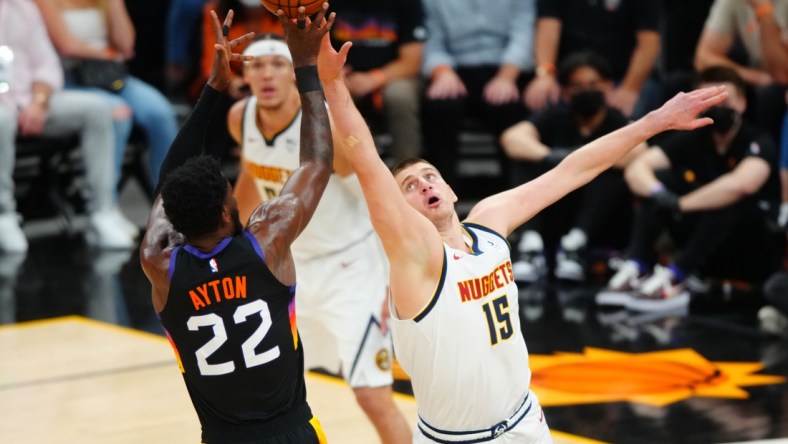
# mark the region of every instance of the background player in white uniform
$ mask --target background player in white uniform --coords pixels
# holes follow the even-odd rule
[[[647,138],[667,129],[692,129],[711,123],[711,118],[696,118],[701,111],[726,99],[725,88],[710,88],[676,96],[654,112],[573,152],[556,167],[532,181],[478,202],[462,225],[455,210],[456,195],[432,165],[420,159],[404,162],[391,174],[379,157],[369,130],[353,103],[341,75],[350,44],[345,44],[338,53],[324,40],[318,65],[335,133],[339,135],[338,151],[343,151],[358,175],[374,225],[390,261],[393,331],[398,358],[412,379],[420,416],[413,442],[492,442],[501,443],[552,442],[539,402],[529,388],[528,354],[520,327],[516,286],[513,282],[508,244],[504,237],[542,209],[594,178]]]
[[[343,157],[335,156],[334,171],[311,222],[291,247],[298,271],[296,307],[299,331],[303,341],[306,368],[322,367],[330,371],[341,372],[354,391],[359,404],[373,423],[384,443],[404,443],[411,441],[411,432],[402,414],[393,402],[391,386],[393,380],[391,371],[392,351],[390,331],[386,328],[388,283],[388,265],[379,240],[372,227],[357,178]],[[264,36],[247,47],[243,54],[255,58],[244,65],[244,78],[251,87],[252,96],[235,104],[228,115],[228,126],[231,134],[242,147],[242,168],[235,190],[242,221],[262,201],[277,196],[290,173],[298,166],[301,110],[290,54],[285,43],[276,36]]]

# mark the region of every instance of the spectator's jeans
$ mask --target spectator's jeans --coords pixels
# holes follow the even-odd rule
[[[62,91],[54,93],[50,100],[48,114],[43,133],[44,136],[56,137],[79,133],[87,186],[86,195],[89,212],[111,207],[113,198],[114,182],[114,175],[111,167],[114,161],[113,142],[113,128],[109,110],[100,97],[75,91]],[[18,128],[16,115],[5,108],[0,108],[0,213],[15,211],[13,177],[15,154],[15,140]]]
[[[77,85],[73,80],[73,75],[66,74],[66,84],[69,89],[87,90],[101,95],[109,106],[113,108],[124,104],[131,108],[133,115],[133,123],[142,128],[147,140],[149,151],[152,185],[155,188],[162,162],[178,130],[175,114],[169,101],[154,87],[133,76],[127,77],[125,86],[119,93],[113,93],[97,88],[88,88]],[[116,179],[120,177],[123,159],[131,128],[131,123],[116,119],[115,164]]]

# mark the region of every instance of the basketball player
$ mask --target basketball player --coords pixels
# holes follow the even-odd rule
[[[388,264],[370,221],[358,181],[344,158],[335,153],[334,170],[311,222],[291,247],[298,274],[298,288],[296,302],[300,333],[304,343],[306,369],[320,367],[342,375],[353,390],[358,402],[385,444],[409,443],[412,439],[410,428],[392,398],[392,350],[391,335],[387,327]],[[235,192],[242,221],[262,202],[279,195],[286,180],[298,165],[299,127],[302,117],[301,104],[296,87],[291,57],[286,44],[277,36],[266,35],[250,44],[243,54],[254,58],[244,64],[243,75],[253,95],[236,103],[228,115],[228,131],[242,147],[242,166]]]
[[[306,401],[302,347],[295,324],[294,311],[295,270],[289,246],[309,222],[330,176],[333,154],[330,125],[315,65],[320,41],[334,22],[333,14],[325,21],[326,3],[311,23],[301,11],[297,25],[279,14],[293,57],[298,87],[303,107],[301,163],[281,189],[281,195],[254,210],[245,231],[239,221],[237,203],[216,159],[201,155],[212,119],[225,117],[216,113],[230,83],[229,61],[247,59],[231,51],[252,38],[250,34],[228,42],[226,38],[233,12],[229,13],[222,28],[213,12],[216,39],[213,72],[196,107],[174,141],[164,163],[159,183],[163,185],[154,202],[140,254],[143,268],[152,284],[152,302],[174,349],[187,388],[200,421],[203,443],[325,443],[325,438]]]
[[[658,110],[569,154],[559,165],[530,182],[480,201],[461,224],[454,207],[457,197],[433,166],[422,160],[405,161],[393,170],[393,177],[379,157],[368,128],[354,106],[341,75],[350,45],[345,44],[338,53],[325,42],[319,57],[319,69],[335,131],[341,137],[341,147],[360,181],[374,225],[390,261],[393,339],[401,364],[411,377],[420,416],[413,440],[417,443],[440,442],[550,443],[551,439],[539,401],[529,387],[528,353],[520,327],[517,287],[514,283],[507,235],[539,211],[589,181],[649,137],[667,129],[692,129],[711,123],[711,119],[696,117],[701,111],[725,99],[725,88],[710,88],[676,96]]]

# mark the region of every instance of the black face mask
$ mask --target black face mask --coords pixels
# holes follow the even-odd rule
[[[569,104],[571,109],[574,114],[582,118],[587,119],[594,116],[605,104],[605,98],[602,91],[595,89],[588,89],[574,94],[570,97]]]
[[[731,108],[723,106],[714,106],[706,111],[702,116],[711,118],[714,122],[711,126],[711,130],[719,134],[726,134],[739,119],[739,115],[737,111]]]

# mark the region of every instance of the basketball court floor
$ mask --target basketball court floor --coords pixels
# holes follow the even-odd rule
[[[722,443],[749,442],[788,443],[788,339],[763,335],[756,326],[757,296],[734,289],[695,299],[688,310],[642,314],[600,309],[593,302],[595,286],[565,287],[551,282],[521,289],[520,316],[531,358],[532,388],[539,395],[556,443]],[[174,359],[150,303],[148,283],[139,266],[137,252],[97,252],[86,249],[79,238],[36,229],[35,223],[24,226],[32,241],[27,256],[0,256],[0,443],[199,443],[199,426]],[[333,444],[375,444],[377,437],[341,380],[322,374],[307,374],[309,400]],[[417,408],[406,375],[398,373],[396,401],[413,425]],[[142,225],[147,209],[143,202],[131,217]]]

